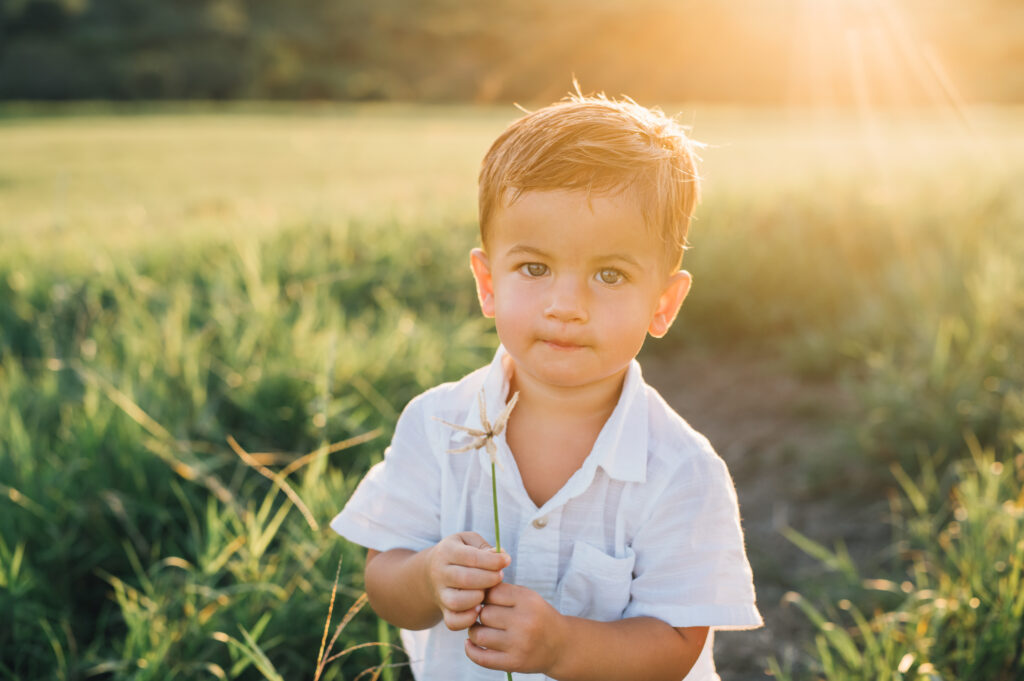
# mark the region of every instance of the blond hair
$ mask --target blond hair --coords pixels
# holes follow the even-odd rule
[[[599,194],[632,193],[640,206],[644,222],[666,242],[666,261],[674,269],[679,267],[685,247],[688,228],[700,194],[696,149],[702,146],[688,137],[683,127],[658,109],[642,107],[630,99],[614,100],[602,95],[584,96],[577,90],[561,101],[532,112],[514,121],[495,141],[483,159],[479,180],[479,216],[482,241],[486,249],[489,224],[497,209],[513,204],[525,191],[576,190]]]

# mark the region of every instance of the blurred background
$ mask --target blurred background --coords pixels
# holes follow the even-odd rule
[[[1024,193],[1024,4],[1009,0],[494,0],[262,1],[0,0],[0,620],[0,679],[410,679],[395,632],[363,606],[362,549],[341,542],[325,527],[370,465],[379,460],[402,407],[420,391],[487,363],[498,339],[477,308],[466,252],[477,243],[476,173],[488,145],[521,111],[558,100],[573,88],[628,97],[676,116],[702,143],[704,190],[684,264],[697,282],[671,334],[641,353],[647,377],[686,418],[709,436],[735,476],[765,629],[719,636],[716,655],[723,679],[1024,679]]]
[[[612,93],[628,92],[636,99],[801,106],[934,105],[956,98],[991,103],[1018,103],[1024,96],[1024,77],[1021,72],[1020,4],[1009,0],[845,0],[714,0],[565,1],[557,3],[497,0],[483,7],[453,0],[352,2],[217,0],[154,4],[131,0],[6,0],[0,12],[0,98],[59,100],[246,99],[467,102],[550,101],[563,95],[569,73]]]

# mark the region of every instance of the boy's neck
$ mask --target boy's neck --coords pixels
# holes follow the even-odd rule
[[[602,424],[611,414],[618,402],[626,374],[626,369],[605,379],[585,386],[573,387],[554,386],[533,380],[529,375],[516,371],[515,365],[511,363],[510,380],[510,395],[519,391],[518,405],[515,411],[534,415],[547,414],[561,419],[582,420],[598,419]]]

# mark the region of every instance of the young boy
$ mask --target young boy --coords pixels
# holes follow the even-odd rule
[[[455,383],[442,384],[415,398],[404,410],[384,460],[368,473],[331,528],[368,549],[365,578],[370,604],[380,616],[399,627],[416,678],[422,681],[501,680],[511,670],[517,679],[598,680],[715,679],[710,630],[760,627],[733,484],[724,464],[707,443],[644,382],[635,358],[648,334],[659,338],[667,332],[691,286],[691,275],[679,269],[687,231],[699,192],[693,143],[671,119],[631,102],[577,95],[519,118],[497,139],[483,161],[479,191],[482,246],[469,254],[483,315],[494,318],[500,344],[493,362]],[[454,454],[473,439],[441,421],[481,430],[484,417],[492,423],[516,392],[519,398],[502,433],[495,438],[502,552],[495,552],[490,455],[484,448]]]

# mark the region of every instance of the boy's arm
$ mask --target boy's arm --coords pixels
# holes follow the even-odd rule
[[[563,653],[549,674],[560,681],[585,680],[589,681],[618,680],[625,678],[639,678],[651,681],[679,681],[687,675],[698,659],[707,637],[708,627],[674,628],[661,620],[649,617],[638,617],[610,622],[602,622],[566,616],[568,633]]]
[[[505,553],[496,553],[481,536],[473,532],[463,532],[447,537],[437,544],[418,552],[407,549],[394,549],[383,552],[369,550],[366,561],[365,576],[366,591],[371,606],[378,615],[394,625],[410,630],[427,629],[442,619],[451,630],[466,629],[477,620],[477,607],[483,602],[485,590],[501,582],[501,570],[509,564],[511,558]]]
[[[429,549],[419,552],[403,549],[393,549],[382,553],[370,549],[367,555],[365,573],[365,586],[370,605],[379,616],[396,626],[412,630],[427,629],[441,619],[441,612],[432,599],[424,566],[427,560]]]
[[[642,678],[648,680],[680,681],[698,660],[708,632],[708,627],[675,628],[656,618],[638,617],[610,622],[602,622],[562,615],[534,591],[520,586],[502,584],[490,590],[480,615],[480,624],[471,627],[466,646],[466,655],[480,666],[507,671],[540,672],[561,681]]]

